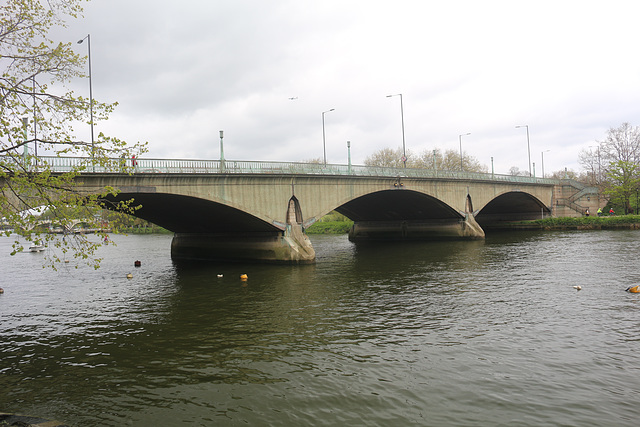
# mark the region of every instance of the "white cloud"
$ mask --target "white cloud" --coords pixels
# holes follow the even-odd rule
[[[640,5],[633,1],[418,1],[327,0],[320,2],[239,0],[220,2],[189,0],[178,3],[162,0],[152,2],[112,0],[89,2],[84,19],[73,22],[65,33],[73,40],[91,32],[94,97],[101,100],[121,102],[115,114],[100,128],[128,141],[148,140],[152,157],[217,158],[219,145],[218,130],[225,129],[225,157],[230,159],[299,161],[323,156],[321,112],[336,108],[325,116],[327,156],[329,162],[346,163],[346,140],[352,141],[353,163],[360,163],[375,150],[402,145],[399,98],[385,95],[402,93],[407,148],[417,153],[432,148],[459,149],[458,134],[472,133],[463,138],[463,149],[489,166],[492,156],[497,173],[507,173],[511,166],[528,169],[526,132],[515,125],[530,125],[531,158],[538,166],[545,149],[545,170],[577,169],[577,153],[602,138],[607,128],[628,121],[637,126],[640,115],[640,57],[634,54],[640,31],[635,21]],[[85,91],[86,82],[77,82],[76,91]]]

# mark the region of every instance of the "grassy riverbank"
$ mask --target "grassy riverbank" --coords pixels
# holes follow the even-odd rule
[[[347,234],[353,225],[353,221],[347,221],[321,221],[315,223],[304,231],[308,234]]]
[[[512,222],[487,227],[487,229],[502,229],[507,230],[511,229],[522,230],[588,230],[611,229],[640,229],[640,215],[622,215],[620,216],[607,216],[599,217],[595,216],[585,217],[567,217],[549,218],[537,220]],[[313,224],[312,226],[305,230],[307,234],[347,234],[353,225],[353,221],[321,221]]]
[[[585,217],[569,217],[549,218],[537,220],[512,222],[487,227],[487,229],[496,229],[537,230],[587,230],[610,229],[640,229],[640,215],[622,215],[620,216],[607,216],[599,217],[595,216]],[[347,234],[353,225],[353,221],[345,220],[338,221],[320,221],[315,223],[304,231],[308,234]],[[119,228],[118,232],[125,234],[152,234],[156,233],[171,234],[172,232],[157,226],[151,227],[139,227]]]
[[[600,229],[640,229],[640,215],[622,215],[620,216],[604,216],[600,217],[596,216],[582,217],[565,217],[551,218],[529,221],[512,222],[497,228],[518,229],[564,230],[573,229],[595,230]]]

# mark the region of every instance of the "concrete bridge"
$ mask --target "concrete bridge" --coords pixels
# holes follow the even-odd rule
[[[254,260],[295,263],[313,262],[316,254],[304,230],[334,209],[355,222],[349,236],[351,241],[427,239],[483,239],[484,230],[506,221],[542,218],[558,214],[580,216],[580,210],[589,206],[579,204],[595,192],[570,181],[453,171],[271,162],[138,159],[135,168],[129,164],[83,172],[77,179],[83,192],[94,193],[107,186],[119,189],[120,193],[106,201],[109,208],[112,202],[132,199],[140,206],[135,215],[174,232],[171,255],[176,258],[208,258],[230,260]],[[56,172],[71,169],[78,160],[52,158],[43,160]]]

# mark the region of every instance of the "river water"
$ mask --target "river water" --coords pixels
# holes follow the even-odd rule
[[[42,267],[44,253],[8,255],[12,238],[0,238],[0,340],[0,411],[54,418],[73,426],[247,425],[452,426],[637,426],[640,419],[640,368],[640,295],[624,292],[629,285],[640,282],[637,266],[640,255],[640,230],[503,233],[472,242],[396,243],[356,246],[344,236],[312,236],[318,263],[307,266],[176,264],[170,258],[170,235],[113,236],[118,246],[102,248],[103,266],[97,270],[70,262],[56,272]]]

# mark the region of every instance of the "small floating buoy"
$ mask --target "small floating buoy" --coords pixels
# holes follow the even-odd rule
[[[141,265],[141,261],[137,260],[134,262],[134,266],[136,267],[140,267]]]
[[[583,288],[579,285],[574,286],[572,287],[577,290],[578,291],[579,291]]]
[[[3,288],[0,288],[0,294],[4,293],[4,292]]]
[[[634,293],[640,293],[640,285],[636,285],[631,287],[630,287],[626,289],[627,292]]]
[[[133,275],[130,273],[126,275],[127,279],[132,279]]]
[[[223,274],[217,274],[217,278],[222,278],[223,276]]]
[[[242,274],[241,276],[240,274],[240,279],[244,281],[246,281],[248,278],[247,274]]]

